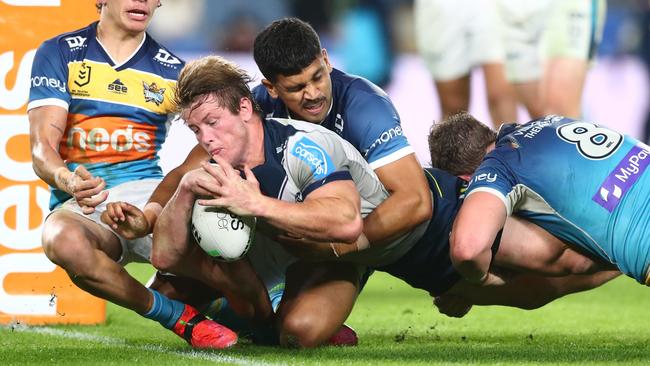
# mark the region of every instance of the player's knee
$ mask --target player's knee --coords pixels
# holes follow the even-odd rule
[[[151,263],[156,269],[160,271],[165,272],[175,273],[179,262],[177,258],[165,252],[159,250],[155,250],[155,245],[152,250],[151,257]]]
[[[328,336],[322,333],[323,327],[320,325],[322,318],[309,314],[303,314],[299,315],[286,316],[281,322],[280,337],[281,344],[286,347],[307,348],[313,348],[321,345]]]
[[[57,225],[46,225],[42,235],[42,246],[45,254],[49,260],[67,270],[68,269],[78,264],[83,265],[84,258],[86,254],[91,248],[87,237],[82,229],[71,226]]]

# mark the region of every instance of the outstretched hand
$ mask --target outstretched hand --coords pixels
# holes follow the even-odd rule
[[[146,236],[149,232],[149,224],[143,212],[137,207],[126,202],[112,202],[107,204],[107,209],[101,215],[101,221],[112,228],[117,234],[128,240],[134,239]]]

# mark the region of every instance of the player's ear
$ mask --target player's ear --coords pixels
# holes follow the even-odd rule
[[[253,113],[254,113],[253,108],[253,103],[250,99],[246,97],[242,97],[240,100],[239,111],[239,113],[243,120],[246,121],[250,120]]]
[[[461,175],[456,175],[460,178],[466,181],[467,182],[469,182],[471,179],[472,175],[470,174],[459,174]]]
[[[321,51],[321,54],[322,56],[328,71],[329,72],[331,73],[332,69],[332,66],[329,59],[327,51],[324,47]]]
[[[267,91],[272,98],[278,98],[278,94],[276,89],[272,83],[268,80],[266,79],[262,79],[261,82],[267,90]]]

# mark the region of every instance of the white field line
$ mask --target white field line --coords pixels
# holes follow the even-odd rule
[[[285,364],[268,363],[256,361],[244,358],[216,354],[194,350],[186,352],[168,350],[159,345],[154,345],[136,346],[128,344],[124,339],[110,337],[74,331],[57,329],[48,327],[36,327],[20,325],[14,325],[10,327],[1,327],[4,328],[10,328],[14,331],[35,333],[49,335],[53,336],[94,342],[109,346],[118,346],[127,348],[159,353],[193,359],[198,359],[220,363],[227,363],[245,366],[280,366]]]

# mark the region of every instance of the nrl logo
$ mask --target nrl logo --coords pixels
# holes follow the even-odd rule
[[[157,105],[161,105],[164,100],[164,96],[165,88],[159,88],[154,81],[154,83],[148,84],[143,81],[143,90],[145,102],[152,102]]]
[[[74,83],[80,87],[82,87],[90,83],[92,67],[83,62]]]

